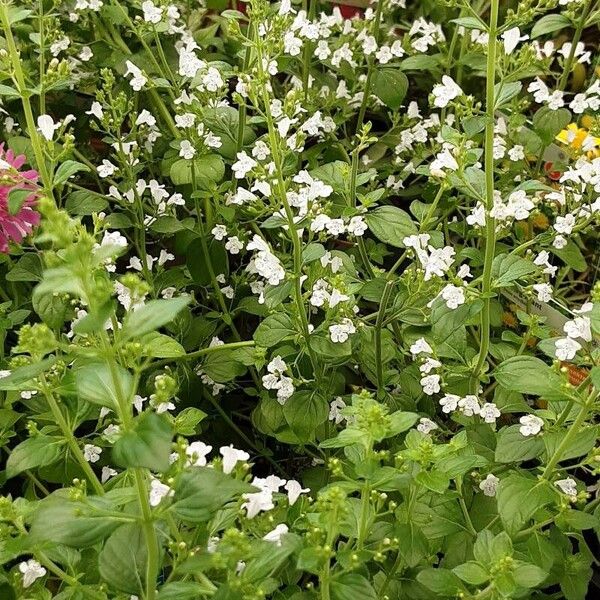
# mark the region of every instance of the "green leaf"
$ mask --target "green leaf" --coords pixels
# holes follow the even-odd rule
[[[177,414],[174,421],[174,427],[175,433],[188,436],[194,435],[196,433],[197,425],[208,415],[203,411],[194,407],[187,407]]]
[[[155,332],[144,335],[139,341],[144,347],[144,355],[156,358],[174,358],[185,355],[185,350],[183,346],[174,339],[166,335]]]
[[[396,247],[401,248],[405,247],[403,241],[405,237],[416,234],[418,230],[416,225],[412,220],[409,214],[403,210],[393,206],[381,206],[368,213],[365,218],[369,228],[374,235],[381,241]]]
[[[441,568],[428,568],[419,572],[417,576],[417,581],[430,590],[440,595],[451,597],[455,597],[460,593],[464,593],[465,588],[460,579],[452,571]]]
[[[42,373],[50,368],[56,361],[56,357],[52,356],[41,361],[15,369],[6,377],[0,378],[0,390],[19,390],[23,388],[23,386]]]
[[[556,31],[571,26],[571,22],[567,17],[562,14],[550,14],[544,16],[535,22],[531,32],[531,40],[542,35]]]
[[[400,108],[408,90],[408,79],[404,73],[398,69],[383,67],[379,67],[373,73],[373,93],[389,108],[393,110]]]
[[[74,369],[74,374],[76,390],[81,399],[96,404],[107,407],[115,411],[119,405],[119,393],[124,401],[133,397],[133,378],[130,372],[115,363],[112,369],[107,362],[95,362],[83,365]]]
[[[82,163],[75,161],[71,160],[67,160],[59,166],[54,175],[54,182],[53,182],[55,186],[60,185],[64,183],[73,175],[78,172],[89,172],[90,170],[88,166]]]
[[[500,254],[494,258],[492,265],[492,275],[495,287],[505,287],[509,285],[513,282],[539,270],[531,261],[514,255],[504,254]]]
[[[498,434],[496,450],[495,451],[495,461],[502,463],[519,462],[539,457],[544,447],[544,443],[541,438],[534,436],[524,436],[519,432],[520,427],[518,424],[503,428]]]
[[[113,588],[122,592],[142,596],[146,579],[146,565],[148,557],[148,549],[142,523],[126,523],[115,530],[106,542],[98,557],[98,564],[101,577]]]
[[[535,131],[543,141],[544,145],[548,145],[554,140],[555,136],[569,124],[571,120],[571,113],[566,108],[561,108],[553,110],[545,106],[539,109],[533,116],[533,126]]]
[[[508,103],[513,98],[518,95],[522,88],[522,84],[519,82],[500,82],[495,85],[494,95],[495,101],[495,109],[498,109]]]
[[[459,565],[452,570],[458,577],[467,583],[478,586],[488,581],[490,577],[487,571],[480,563],[473,561],[469,561],[460,565]]]
[[[70,499],[68,490],[59,490],[38,503],[31,522],[30,537],[33,543],[51,542],[77,548],[85,548],[96,544],[107,537],[121,522],[116,519],[106,516],[105,512],[115,510],[114,506],[106,497],[92,496],[87,496],[85,502],[75,502]]]
[[[169,299],[151,300],[136,310],[129,313],[125,319],[121,333],[123,340],[127,340],[155,330],[171,322],[189,303],[191,299],[188,295]]]
[[[368,434],[360,430],[352,428],[347,428],[343,430],[336,436],[323,441],[318,445],[322,448],[338,448],[348,446],[355,444],[365,444],[368,440]]]
[[[169,457],[171,450],[172,431],[169,423],[165,416],[150,412],[152,413],[144,413],[135,419],[134,428],[124,433],[115,443],[112,454],[116,464],[125,468],[145,467],[158,472],[166,471],[169,467]]]
[[[181,474],[176,483],[173,502],[169,509],[175,516],[189,523],[198,523],[207,522],[223,505],[244,493],[256,493],[257,489],[247,483],[236,479],[218,470],[204,467],[194,467]]]
[[[508,535],[514,535],[530,520],[537,511],[555,499],[555,492],[549,488],[548,483],[520,475],[514,474],[500,480],[496,496],[500,516]]]
[[[332,600],[377,600],[377,596],[375,591],[367,579],[361,575],[352,573],[347,573],[341,575],[332,581],[330,585],[331,595]]]
[[[501,363],[496,369],[494,373],[495,378],[499,385],[508,390],[538,396],[542,396],[548,399],[565,399],[560,391],[562,384],[562,377],[541,360],[532,356],[515,356]]]
[[[395,435],[394,436],[404,432],[411,428],[419,418],[419,414],[415,413],[402,411],[396,411],[390,415],[390,428],[387,436]]]
[[[595,445],[599,436],[599,426],[589,426],[580,429],[578,433],[561,451],[558,462],[575,458],[586,455]],[[542,439],[546,449],[546,455],[549,457],[554,455],[564,439],[564,430],[559,431],[553,431],[547,432],[543,435]]]
[[[235,359],[235,351],[229,350],[217,350],[209,354],[202,365],[202,371],[214,381],[220,383],[225,383],[234,379],[242,375],[246,372],[247,368],[243,363]]]
[[[36,282],[41,280],[42,276],[42,265],[40,257],[36,254],[30,253],[20,257],[18,261],[10,271],[6,275],[6,279],[9,281],[25,281]]]
[[[192,581],[173,581],[161,587],[158,596],[158,600],[196,600],[203,596],[209,596],[214,594],[214,587],[208,583],[200,583]]]
[[[37,435],[27,439],[16,446],[10,454],[6,463],[6,478],[9,479],[28,469],[49,465],[57,461],[61,455],[65,440],[60,438],[43,435]]]
[[[289,315],[283,312],[281,312],[269,316],[261,322],[254,332],[254,339],[257,344],[265,348],[271,348],[280,342],[293,336],[296,332],[293,321]]]
[[[170,177],[175,185],[182,185],[191,184],[193,176],[192,163],[194,166],[194,170],[198,186],[205,189],[221,181],[225,172],[225,168],[223,160],[218,154],[208,154],[191,160],[181,159],[174,162],[170,168]]]
[[[588,267],[587,262],[581,251],[575,242],[570,238],[565,246],[566,247],[558,249],[552,246],[549,249],[552,253],[558,257],[569,267],[578,272],[582,272],[586,271]]]
[[[517,585],[526,588],[533,588],[539,586],[548,576],[547,572],[535,565],[529,563],[518,561],[514,567],[512,575]]]
[[[329,410],[329,403],[320,395],[318,391],[301,390],[293,394],[286,402],[283,406],[283,414],[287,424],[298,439],[298,443],[306,443],[314,439],[317,428],[323,423],[327,421]]]
[[[466,29],[475,29],[481,31],[487,31],[487,25],[480,19],[476,17],[473,16],[461,17],[451,20],[451,22]]]
[[[65,205],[66,210],[72,215],[79,216],[90,215],[94,213],[98,213],[104,211],[109,205],[108,201],[102,197],[84,190],[77,190],[68,195]]]
[[[33,192],[29,190],[17,188],[14,188],[9,191],[8,198],[8,209],[10,215],[15,215],[19,213],[23,205],[28,198],[32,196]]]

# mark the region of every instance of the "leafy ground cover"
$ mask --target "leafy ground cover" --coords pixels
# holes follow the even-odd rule
[[[594,0],[387,0],[338,6],[316,0],[270,2],[77,0],[0,2],[0,116],[0,451],[0,595],[2,599],[186,600],[561,599],[594,597],[600,526],[598,424],[600,305],[598,234],[600,207],[600,5]]]

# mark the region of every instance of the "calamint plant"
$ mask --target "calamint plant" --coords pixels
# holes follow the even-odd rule
[[[8,600],[315,600],[548,599],[584,600],[597,594],[600,518],[600,346],[599,219],[600,211],[600,4],[595,0],[364,0],[330,1],[0,0],[0,487],[0,598]]]

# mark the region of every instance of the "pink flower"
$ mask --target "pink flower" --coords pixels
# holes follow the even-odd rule
[[[4,144],[0,144],[0,252],[7,253],[10,240],[19,244],[24,237],[30,234],[34,227],[39,224],[40,214],[34,210],[36,195],[38,174],[36,170],[18,171],[26,161],[25,155],[15,156],[12,150],[4,151]],[[10,214],[8,204],[9,194],[12,189],[32,190],[31,195],[26,198],[17,214]]]

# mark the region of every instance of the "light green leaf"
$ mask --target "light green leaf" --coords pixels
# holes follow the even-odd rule
[[[125,319],[121,333],[123,340],[128,340],[132,338],[155,330],[171,322],[189,303],[191,299],[188,295],[169,299],[151,300],[136,310],[129,313]]]
[[[405,237],[416,234],[418,230],[416,225],[412,220],[409,214],[402,209],[392,206],[381,206],[367,213],[365,219],[371,232],[381,241],[396,247],[401,248],[405,247],[403,241]]]

